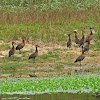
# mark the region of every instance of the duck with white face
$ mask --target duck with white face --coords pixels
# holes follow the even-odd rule
[[[35,52],[30,55],[29,58],[29,59],[33,59],[33,60],[35,64],[35,59],[38,55],[38,49],[36,49],[40,46],[37,45],[35,46],[36,48]]]
[[[85,39],[84,34],[86,32],[82,31],[82,37],[80,41],[79,42],[79,47],[83,45],[84,45],[84,43]]]
[[[70,48],[72,44],[70,36],[72,34],[68,34],[69,38],[69,41],[67,43],[67,49],[69,47]]]
[[[80,66],[82,66],[81,61],[85,58],[84,54],[83,45],[82,48],[82,54],[74,61],[76,62],[80,62]]]
[[[20,51],[25,45],[25,37],[22,37],[22,43],[19,43],[16,48],[16,50],[19,50],[20,55],[21,53],[21,51]]]
[[[93,33],[91,29],[90,35],[87,37],[86,38],[85,42],[88,42],[93,39]]]
[[[89,55],[90,43],[90,39],[84,48],[84,52],[86,52],[87,51]]]
[[[73,30],[75,31],[72,33],[75,33],[75,43],[78,44],[79,44],[79,40],[77,36],[77,30]]]
[[[14,46],[15,42],[12,42],[12,48],[9,52],[9,56],[10,58],[13,54],[14,56],[15,51],[15,47]]]

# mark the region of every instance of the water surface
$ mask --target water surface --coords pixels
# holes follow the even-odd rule
[[[43,94],[29,95],[4,95],[0,96],[0,100],[100,100],[100,96],[94,96],[91,94],[73,94],[63,93],[60,93],[56,94]]]

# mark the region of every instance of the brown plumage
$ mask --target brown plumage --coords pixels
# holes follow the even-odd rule
[[[69,47],[70,48],[72,44],[70,36],[70,34],[68,34],[69,38],[69,41],[67,43],[67,47]]]
[[[20,49],[22,49],[25,45],[25,39],[26,38],[22,37],[22,43],[19,43],[16,48],[17,51],[18,49],[21,54]]]
[[[75,33],[75,43],[78,44],[79,44],[79,40],[77,36],[77,31],[76,30],[72,33]]]
[[[82,45],[84,45],[84,39],[85,41],[84,33],[86,33],[82,31],[82,38],[79,42],[79,47]]]
[[[14,55],[15,51],[14,43],[16,42],[12,42],[12,48],[9,52],[9,57],[11,57],[11,55]]]
[[[38,51],[37,47],[38,47],[40,46],[36,45],[36,48],[35,52],[30,55],[29,58],[30,59],[36,60],[35,59],[38,55]],[[35,62],[35,61],[34,60],[34,62]]]
[[[91,29],[90,35],[86,38],[85,42],[87,42],[91,40],[92,40],[93,36],[93,33]]]
[[[81,66],[82,66],[81,63],[81,61],[85,58],[84,54],[83,45],[82,48],[82,54],[74,61],[77,62],[79,61]]]
[[[90,39],[87,44],[84,48],[84,52],[86,52],[87,50],[88,54],[90,53],[88,52],[90,47]]]

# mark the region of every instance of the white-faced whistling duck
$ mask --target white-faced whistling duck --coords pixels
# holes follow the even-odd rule
[[[79,40],[77,36],[77,30],[73,30],[75,31],[72,33],[75,33],[75,43],[78,44],[79,44]]]
[[[81,65],[82,67],[81,62],[85,57],[84,54],[83,45],[82,48],[82,54],[74,61],[77,62],[79,61],[80,63],[80,67]]]
[[[90,30],[94,29],[93,25],[92,27],[91,25]]]
[[[87,50],[88,54],[90,53],[88,52],[90,47],[90,39],[87,44],[84,48],[84,52],[86,52]]]
[[[70,48],[72,44],[70,36],[70,34],[68,34],[69,38],[69,41],[67,43],[67,47],[69,47]]]
[[[19,43],[16,48],[17,51],[18,49],[20,54],[21,53],[20,49],[22,49],[25,45],[25,37],[22,37],[22,43]]]
[[[90,35],[86,38],[85,42],[87,42],[91,40],[92,40],[93,36],[93,34],[92,29]]]
[[[29,58],[29,59],[33,59],[33,60],[35,64],[35,59],[38,55],[38,49],[37,48],[40,46],[36,45],[36,49],[35,52],[30,55]]]
[[[12,48],[9,52],[9,57],[11,57],[11,55],[14,55],[15,51],[14,43],[16,42],[12,42]]]
[[[79,42],[79,47],[82,45],[84,45],[84,39],[85,41],[84,33],[86,32],[82,31],[82,38]]]

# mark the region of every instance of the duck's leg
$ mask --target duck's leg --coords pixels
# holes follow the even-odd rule
[[[20,48],[19,50],[19,54],[21,54]]]
[[[13,60],[14,59],[14,55],[12,55]]]
[[[89,56],[89,51],[87,51],[87,52]]]
[[[19,50],[19,54],[24,54],[20,51],[22,50]]]
[[[81,61],[80,62],[80,66],[82,66]]]
[[[33,63],[37,63],[35,61],[35,58],[33,58]]]

